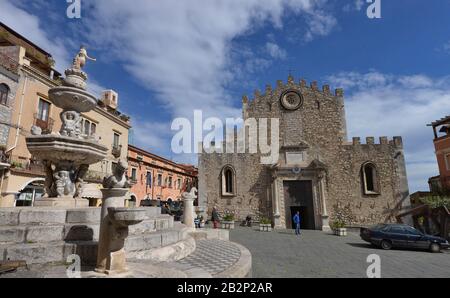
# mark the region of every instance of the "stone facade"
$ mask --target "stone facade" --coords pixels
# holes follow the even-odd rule
[[[173,201],[178,201],[182,200],[182,193],[190,186],[197,186],[197,169],[191,165],[179,164],[167,159],[139,148],[132,145],[128,145],[128,160],[129,164],[128,171],[128,176],[133,181],[133,185],[131,189],[131,193],[134,198],[136,205],[139,206],[141,201],[147,199],[166,201],[170,199]]]
[[[286,84],[279,80],[275,89],[268,85],[264,94],[256,92],[253,100],[249,101],[247,97],[243,97],[243,119],[256,118],[279,119],[279,161],[269,165],[261,164],[260,160],[261,154],[239,153],[201,153],[199,160],[199,203],[207,205],[209,213],[215,205],[222,212],[233,212],[239,221],[248,215],[271,218],[276,228],[290,228],[292,214],[299,211],[310,229],[329,229],[329,221],[342,220],[349,226],[367,225],[394,220],[394,215],[409,202],[409,196],[402,141],[401,137],[396,137],[389,141],[387,137],[381,137],[377,143],[373,137],[369,137],[363,145],[358,137],[351,142],[347,142],[347,134],[343,90],[338,88],[333,95],[327,85],[319,90],[315,81],[308,87],[303,79],[298,84],[290,76]],[[223,192],[224,167],[233,169],[235,175],[232,195]]]
[[[14,57],[18,47],[5,47],[0,50],[0,83],[6,86],[9,91],[8,94],[8,98],[5,104],[0,104],[0,146],[5,147],[7,144],[11,122],[12,108],[15,103],[15,98],[17,90],[19,78],[18,67],[18,63],[14,61],[13,57]]]

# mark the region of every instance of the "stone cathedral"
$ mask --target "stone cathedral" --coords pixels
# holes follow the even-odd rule
[[[328,230],[331,221],[342,220],[348,226],[360,226],[395,221],[395,217],[402,208],[409,204],[409,195],[402,138],[397,136],[392,139],[368,137],[364,140],[356,137],[349,141],[347,134],[343,89],[337,89],[331,94],[328,84],[319,89],[316,81],[308,85],[302,79],[298,84],[291,75],[286,83],[278,80],[276,88],[268,85],[264,93],[256,91],[253,99],[243,96],[243,119],[279,118],[279,161],[269,165],[260,163],[260,154],[242,153],[202,153],[199,157],[199,204],[207,207],[209,217],[214,206],[222,213],[233,213],[236,220],[242,220],[249,214],[255,219],[263,217],[271,219],[275,228],[292,228],[292,216],[299,210],[302,217],[302,226],[306,229]]]

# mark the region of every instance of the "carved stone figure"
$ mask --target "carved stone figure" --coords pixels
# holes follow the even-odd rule
[[[45,184],[46,193],[47,197],[53,197],[57,196],[56,189],[56,187],[53,173],[54,171],[54,167],[51,162],[47,161],[43,161],[46,175]]]
[[[75,111],[66,111],[62,113],[61,114],[61,119],[63,123],[61,130],[61,135],[65,136],[74,137],[79,137],[81,133],[81,117],[79,113]]]
[[[182,195],[183,198],[186,199],[196,199],[197,197],[197,195],[198,191],[196,187],[192,187],[190,190],[190,192],[184,192]]]
[[[75,197],[81,198],[82,192],[83,187],[85,183],[84,182],[84,178],[86,175],[89,169],[89,165],[81,165],[78,170],[76,174],[75,187],[76,185],[76,192]]]
[[[87,59],[92,61],[96,61],[97,60],[88,56],[86,48],[83,46],[82,45],[79,52],[76,56],[73,61],[73,68],[81,70],[86,64]]]
[[[56,190],[58,197],[60,197],[73,196],[75,192],[75,186],[73,182],[71,180],[71,175],[70,171],[63,170],[55,172],[54,177],[56,184]]]
[[[105,189],[120,188],[130,188],[131,184],[129,180],[126,176],[126,172],[128,168],[128,166],[126,162],[120,161],[116,167],[112,176],[105,178],[103,182],[103,186]]]

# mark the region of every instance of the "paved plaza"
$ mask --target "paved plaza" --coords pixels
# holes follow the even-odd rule
[[[372,254],[378,254],[381,258],[381,276],[387,278],[406,277],[404,278],[424,277],[431,278],[450,277],[450,251],[437,254],[418,251],[403,251],[399,250],[385,251],[375,248],[360,239],[358,233],[351,233],[346,237],[339,237],[319,231],[303,231],[303,235],[299,238],[294,235],[294,231],[286,230],[281,230],[268,233],[260,232],[250,228],[240,227],[230,233],[230,240],[243,245],[249,249],[252,255],[253,263],[253,277],[260,278],[281,278],[285,277],[300,278],[331,278],[336,277],[365,278],[368,265],[366,261],[367,257]]]
[[[180,264],[187,265],[189,269],[199,267],[206,271],[213,276],[218,274],[224,271],[236,263],[241,258],[241,253],[240,248],[228,241],[215,240],[205,240],[207,239],[197,241],[197,246],[195,252],[187,257],[179,261]]]

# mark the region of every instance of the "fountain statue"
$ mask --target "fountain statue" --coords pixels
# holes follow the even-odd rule
[[[124,246],[129,230],[129,226],[137,224],[141,222],[147,218],[146,208],[124,208],[124,200],[131,184],[126,176],[126,172],[128,167],[125,162],[120,161],[114,171],[113,175],[104,179],[102,193],[103,194],[102,203],[99,242],[98,247],[96,272],[111,275],[125,273],[129,270],[126,265],[126,256]]]
[[[81,190],[84,183],[84,177],[89,169],[89,165],[97,163],[106,157],[108,148],[100,144],[92,138],[82,134],[81,123],[81,113],[86,113],[94,109],[98,103],[95,96],[86,91],[88,75],[81,70],[86,64],[86,59],[96,61],[89,57],[85,48],[82,47],[74,59],[73,65],[64,72],[66,76],[61,85],[50,89],[48,93],[50,102],[63,110],[60,115],[62,126],[59,133],[42,134],[42,130],[35,126],[31,128],[32,135],[26,138],[27,147],[31,154],[37,159],[43,162],[45,168],[46,178],[45,182],[46,194],[43,198],[35,201],[35,206],[74,207],[88,207],[88,200],[81,199]]]

